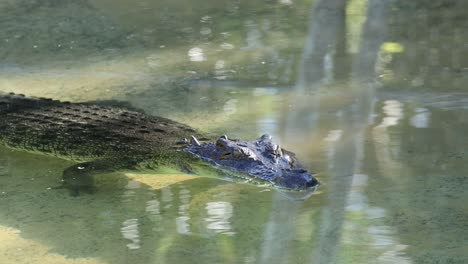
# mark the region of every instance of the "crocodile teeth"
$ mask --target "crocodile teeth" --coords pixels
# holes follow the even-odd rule
[[[191,138],[190,142],[192,145],[199,146],[201,145],[199,141],[197,140],[195,136],[192,135]]]

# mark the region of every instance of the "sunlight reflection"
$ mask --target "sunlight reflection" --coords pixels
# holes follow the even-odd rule
[[[131,198],[135,196],[135,189],[137,189],[141,187],[141,183],[137,181],[133,180],[129,180],[125,188],[126,189],[122,195],[123,201],[126,202],[131,202],[132,200]]]
[[[411,125],[416,128],[427,128],[429,124],[430,120],[431,112],[426,108],[416,108],[415,111],[416,112],[412,118],[411,116],[410,123]]]
[[[170,208],[172,205],[173,195],[170,187],[166,187],[161,190],[162,197],[161,198],[164,203],[168,203],[163,207],[166,209]]]
[[[330,142],[334,142],[339,140],[341,138],[343,130],[330,130],[328,134],[324,139],[324,141]]]
[[[223,60],[217,60],[215,64],[215,78],[219,80],[223,80],[226,79],[226,73],[228,72],[225,68],[225,61]]]
[[[152,200],[148,200],[146,206],[145,211],[152,215],[159,215],[160,213],[160,202],[158,200],[154,199]]]
[[[223,43],[219,46],[223,49],[229,50],[234,49],[235,46],[232,44],[228,43],[224,42],[226,43]]]
[[[217,233],[228,235],[233,235],[236,233],[232,231],[230,219],[233,215],[233,208],[230,202],[224,202],[218,201],[220,202],[207,202],[206,207],[208,217],[204,219],[207,223],[207,229],[215,231]]]
[[[334,79],[334,68],[333,55],[331,52],[327,52],[323,58],[323,69],[324,75],[322,81],[324,85],[330,84]]]
[[[293,5],[293,4],[292,0],[280,0],[279,3],[285,5]]]
[[[391,139],[389,132],[387,128],[398,124],[399,120],[403,119],[403,104],[396,100],[386,100],[382,109],[385,116],[380,124],[376,126],[372,129],[372,134],[375,147],[375,155],[383,176],[395,177],[401,174],[400,171],[402,168],[401,164],[393,158],[394,153],[399,153],[398,149],[400,148],[401,144]]]
[[[188,54],[190,61],[197,62],[205,61],[207,59],[203,51],[203,49],[196,47],[192,48],[188,51]]]
[[[246,43],[246,49],[256,49],[260,47],[261,47],[261,40],[260,42],[261,35],[257,25],[254,21],[248,20],[245,22],[245,26],[247,31],[247,35],[245,39]]]
[[[403,118],[403,111],[402,107],[403,107],[402,103],[396,100],[388,100],[384,102],[384,107],[382,108],[383,112],[387,115],[384,117],[382,123],[378,126],[381,127],[387,127],[397,125],[399,120]]]
[[[190,191],[186,189],[182,189],[179,193],[179,199],[181,203],[179,206],[178,211],[179,216],[176,219],[177,232],[180,234],[189,234],[191,233],[189,227],[188,221],[190,220],[189,214],[188,212],[191,195],[190,196]]]
[[[136,249],[140,248],[140,236],[138,228],[138,219],[127,219],[129,220],[125,220],[122,224],[121,233],[124,238],[129,240],[132,242],[125,245],[130,249]]]

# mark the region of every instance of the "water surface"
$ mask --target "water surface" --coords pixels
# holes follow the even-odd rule
[[[0,263],[337,263],[468,263],[468,193],[468,135],[468,84],[467,45],[468,7],[465,1],[385,1],[362,0],[294,1],[148,1],[83,0],[77,1],[0,1],[0,90],[74,101],[118,99],[126,101],[150,114],[169,117],[210,133],[251,140],[264,133],[270,133],[276,142],[296,153],[305,166],[315,172],[323,185],[306,201],[292,201],[278,191],[214,179],[173,173],[159,174],[114,173],[97,177],[98,193],[71,198],[65,191],[48,189],[59,183],[62,170],[72,162],[0,148]]]

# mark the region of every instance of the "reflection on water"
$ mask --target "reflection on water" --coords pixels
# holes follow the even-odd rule
[[[208,218],[204,219],[207,223],[207,229],[213,230],[217,233],[228,235],[234,235],[235,233],[231,231],[230,220],[233,214],[233,208],[231,204],[227,202],[211,202],[207,203],[206,207]]]
[[[124,238],[131,241],[132,242],[125,245],[130,249],[136,249],[140,248],[140,237],[138,229],[138,219],[127,219],[129,220],[125,220],[122,224],[121,232],[123,237]]]
[[[305,166],[315,171],[322,184],[318,192],[305,201],[293,201],[275,191],[213,179],[186,177],[182,175],[127,175],[118,172],[96,178],[98,192],[74,198],[61,191],[49,189],[58,185],[61,172],[70,162],[0,148],[0,262],[14,263],[321,263],[467,263],[468,211],[467,205],[468,141],[468,95],[467,37],[467,1],[382,1],[378,0],[258,1],[155,1],[85,0],[75,1],[0,1],[0,90],[77,101],[117,99],[126,101],[150,114],[163,115],[215,134],[226,134],[230,137],[250,139],[269,132],[277,143],[296,153]]]
[[[178,212],[179,216],[176,218],[177,232],[180,234],[190,234],[189,224],[188,223],[190,219],[188,213],[190,198],[191,198],[190,191],[186,189],[182,189],[179,193],[179,200],[181,203],[179,206]]]

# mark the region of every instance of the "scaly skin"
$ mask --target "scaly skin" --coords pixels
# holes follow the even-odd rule
[[[96,103],[72,103],[43,98],[27,97],[23,95],[10,93],[11,94],[0,94],[0,142],[8,147],[19,150],[50,155],[80,163],[66,169],[63,174],[65,184],[76,196],[80,190],[91,190],[93,185],[92,174],[125,169],[152,168],[160,164],[173,165],[185,172],[196,173],[198,167],[212,167],[205,164],[213,164],[213,171],[220,175],[246,179],[253,179],[283,188],[302,190],[317,186],[318,182],[305,170],[298,166],[293,154],[271,143],[271,138],[264,136],[255,141],[230,141],[225,136],[215,141],[204,143],[210,138],[204,138],[191,127],[165,118],[147,115],[141,112],[118,106],[106,106]],[[187,142],[186,138],[192,138],[191,142]],[[202,139],[199,143],[195,136]]]

